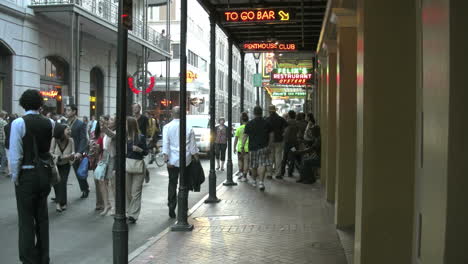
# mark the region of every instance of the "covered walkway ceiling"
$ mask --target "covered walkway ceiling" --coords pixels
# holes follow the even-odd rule
[[[218,24],[234,42],[242,49],[242,44],[248,42],[294,43],[297,51],[314,51],[319,41],[323,18],[326,10],[327,0],[198,0],[203,7],[207,10],[210,15],[215,14],[217,19]],[[245,21],[241,22],[240,16],[243,11],[256,10],[257,11],[262,10],[266,11],[271,10],[276,12],[274,20],[268,20],[258,21],[256,16],[249,19],[248,14],[244,13]],[[230,23],[226,22],[226,12],[233,12],[237,13],[232,18]],[[278,12],[283,11],[282,15],[288,14],[287,19],[279,18]],[[268,18],[267,14],[264,18]]]

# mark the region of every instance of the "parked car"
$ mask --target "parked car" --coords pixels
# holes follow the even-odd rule
[[[210,149],[210,136],[209,119],[210,121],[209,115],[187,115],[186,117],[187,123],[187,127],[191,127],[193,130],[195,134],[196,141],[197,147],[198,147],[200,152],[205,153],[209,153]]]

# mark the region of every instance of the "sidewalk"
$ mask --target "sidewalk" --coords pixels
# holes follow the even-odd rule
[[[188,219],[194,226],[194,231],[185,233],[173,232],[166,230],[138,251],[131,254],[130,264],[169,263],[226,264],[230,263],[253,264],[264,263],[325,264],[346,264],[346,258],[333,223],[333,211],[332,206],[327,204],[323,198],[323,192],[319,188],[319,184],[310,185],[296,184],[291,178],[284,181],[270,180],[266,181],[266,191],[262,192],[246,183],[240,183],[235,187],[218,187],[218,197],[223,200],[218,204],[200,204]]]

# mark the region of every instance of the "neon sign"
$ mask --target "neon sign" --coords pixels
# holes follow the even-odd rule
[[[277,68],[272,71],[271,76],[271,83],[285,84],[290,85],[304,85],[309,83],[312,79],[312,69],[304,68]]]
[[[56,90],[51,90],[49,91],[40,91],[40,94],[45,97],[52,98],[56,98],[58,94],[58,91]]]
[[[255,43],[244,43],[242,47],[246,51],[295,51],[297,47],[295,43],[272,43],[259,42]]]
[[[146,76],[144,72],[138,71],[132,76],[127,78],[127,82],[129,87],[134,94],[146,93],[150,93],[153,89],[156,83],[156,80],[154,76],[152,76],[150,72],[146,72]],[[146,77],[146,81],[145,78]]]
[[[195,73],[191,71],[188,71],[186,77],[187,83],[191,83],[198,78],[198,74]]]
[[[306,96],[306,92],[274,92],[273,91],[272,96],[276,97],[281,96],[279,97],[289,96],[287,97],[292,96]]]
[[[245,10],[226,10],[223,14],[223,23],[232,23],[255,22],[275,22],[273,21],[282,22],[288,22],[291,18],[291,14],[289,10],[285,9],[249,9]]]

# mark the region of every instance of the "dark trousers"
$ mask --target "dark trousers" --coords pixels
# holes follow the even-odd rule
[[[19,256],[22,263],[27,264],[49,264],[49,226],[48,217],[47,198],[51,189],[49,183],[48,175],[38,175],[35,170],[22,170],[18,179],[18,184],[15,188],[18,214],[19,236]]]
[[[315,175],[318,168],[320,168],[320,159],[303,158],[302,164],[300,172],[300,177],[304,182],[309,183],[314,183],[316,180]]]
[[[170,210],[175,210],[175,209],[177,205],[177,187],[179,178],[179,174],[180,170],[177,166],[172,168],[168,168],[169,179],[168,192],[168,206]]]
[[[54,184],[54,189],[56,196],[56,202],[62,206],[66,205],[67,203],[67,188],[68,176],[70,171],[70,167],[72,167],[68,164],[64,164],[66,165],[58,165],[57,167],[61,178],[59,183],[55,185]]]
[[[82,192],[89,191],[89,186],[86,179],[80,179],[77,175],[77,171],[81,162],[82,161],[75,161],[73,164],[73,166],[75,173],[77,179],[80,187],[80,189]]]
[[[283,159],[281,167],[281,175],[284,175],[286,170],[286,165],[288,165],[288,173],[291,177],[293,175],[296,160],[297,160],[296,156],[292,153],[291,148],[295,147],[297,150],[297,144],[287,143],[285,143],[284,146],[284,150]]]
[[[215,143],[215,155],[216,159],[223,161],[227,160],[226,159],[226,154],[227,144],[223,144]]]

